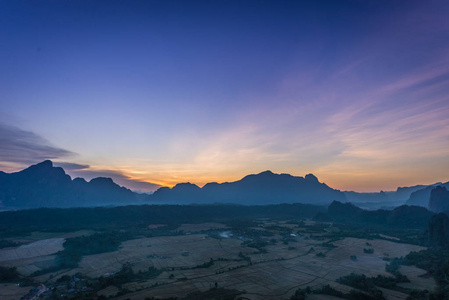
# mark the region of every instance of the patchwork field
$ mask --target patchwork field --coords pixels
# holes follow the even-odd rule
[[[20,259],[24,259],[37,257],[44,256],[55,253],[63,249],[63,244],[66,239],[60,238],[55,238],[51,239],[47,239],[38,241],[28,244],[17,247],[18,248],[2,249],[0,251],[0,262],[5,261],[10,261]]]
[[[375,250],[375,254],[366,254],[362,251],[366,246],[367,240],[348,238],[335,242],[336,248],[330,250],[320,246],[322,241],[298,239],[298,242],[289,242],[289,247],[297,247],[293,250],[288,250],[288,246],[281,244],[267,246],[267,253],[253,255],[254,249],[238,247],[240,241],[232,239],[221,240],[221,243],[213,240],[205,240],[203,235],[186,237],[175,237],[163,240],[165,246],[154,249],[165,249],[169,253],[167,258],[158,258],[145,262],[158,266],[175,269],[147,282],[126,286],[131,290],[142,290],[116,299],[142,299],[146,297],[180,297],[195,290],[205,291],[211,287],[217,282],[218,286],[240,290],[246,292],[243,296],[249,299],[285,299],[291,296],[298,287],[317,287],[326,284],[330,284],[348,292],[351,288],[337,284],[335,280],[340,277],[352,273],[365,274],[369,276],[382,275],[389,276],[385,271],[385,261],[377,255],[387,252],[394,256],[403,256],[412,251],[420,251],[422,247],[397,243],[381,240],[370,240],[369,242]],[[239,262],[220,262],[209,268],[200,270],[196,269],[185,271],[176,269],[183,266],[193,266],[192,262],[206,261],[210,258],[224,257],[237,259],[239,251],[243,251],[251,258],[252,266]],[[397,297],[397,292],[385,290],[385,294],[392,299],[406,299],[406,294]],[[180,252],[188,250],[195,254],[186,258],[181,256]],[[317,257],[316,253],[321,251],[326,252],[326,257]],[[351,261],[350,256],[356,254],[358,261]],[[168,279],[168,273],[175,275],[172,280]],[[425,273],[425,271],[414,268],[417,273]],[[194,248],[188,247],[195,244],[196,239],[198,243]],[[157,282],[159,286],[148,289]],[[430,285],[434,287],[436,283],[429,281]],[[208,248],[205,252],[203,248],[207,244]],[[309,252],[311,247],[315,248],[313,252]],[[185,279],[180,283],[179,278]],[[158,239],[155,243],[162,242]],[[140,242],[134,241],[134,245]],[[127,249],[126,245],[123,250]]]
[[[84,255],[76,268],[60,270],[33,278],[38,282],[44,283],[51,279],[55,280],[64,275],[73,276],[78,273],[89,278],[108,278],[119,272],[125,266],[129,266],[136,275],[153,268],[160,270],[156,277],[133,280],[117,285],[112,284],[97,291],[95,295],[102,295],[116,300],[154,298],[181,297],[196,291],[204,292],[214,287],[239,290],[242,298],[255,300],[288,299],[297,289],[306,287],[317,288],[327,284],[347,294],[353,288],[335,282],[338,278],[353,273],[375,276],[379,275],[392,276],[385,271],[385,258],[406,256],[410,251],[420,251],[423,247],[386,240],[369,240],[350,237],[332,240],[325,239],[317,232],[308,232],[303,228],[283,222],[263,221],[255,230],[243,231],[228,231],[225,225],[216,223],[198,224],[183,224],[177,229],[184,231],[185,235],[148,237],[122,241],[118,250],[94,255]],[[17,247],[0,250],[0,266],[9,267],[15,266],[21,274],[27,275],[54,265],[55,253],[62,250],[65,239],[61,237],[40,240]],[[430,277],[422,277],[425,271],[412,266],[401,266],[400,271],[410,278],[410,283],[400,284],[405,288],[419,288],[431,290],[435,289],[435,280]],[[0,299],[18,299],[17,295],[24,292],[24,288],[6,284],[0,291]],[[392,290],[382,289],[385,299],[406,299],[407,294]],[[251,243],[257,234],[267,234],[263,248]],[[339,299],[328,295],[310,295],[309,299]],[[366,248],[373,249],[372,253],[364,253]],[[284,233],[284,227],[294,233]]]

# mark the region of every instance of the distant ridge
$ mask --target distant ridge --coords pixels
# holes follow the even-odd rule
[[[445,212],[449,211],[449,192],[446,188],[446,187],[440,185],[431,190],[431,192],[429,200],[428,208],[430,211],[439,213],[440,212]]]
[[[0,202],[4,207],[17,208],[58,207],[70,207],[93,206],[116,205],[131,204],[136,202],[137,198],[135,193],[128,189],[115,184],[111,178],[95,178],[88,182],[81,178],[72,179],[62,168],[53,166],[53,163],[49,159],[40,163],[31,166],[19,172],[9,174],[2,172],[0,175]]]
[[[258,174],[247,175],[240,180],[233,182],[217,183],[215,182],[207,184],[202,188],[190,183],[184,183],[178,184],[171,189],[166,187],[160,188],[149,197],[151,202],[185,204],[198,203],[196,204],[217,203],[230,203],[248,205],[261,204],[259,205],[286,203],[328,204],[335,200],[346,201],[344,194],[338,190],[333,189],[322,183],[313,174],[309,174],[304,177],[299,177],[286,174],[276,174],[270,171],[265,171]]]
[[[419,204],[412,202],[406,203],[410,198],[412,194],[419,191],[424,189],[433,187],[442,183],[437,183],[430,185],[418,185],[407,187],[399,187],[394,191],[385,191],[366,193],[362,193],[350,191],[344,191],[346,198],[349,202],[356,203],[361,207],[366,208],[371,208],[392,207],[401,205],[405,203],[409,205],[420,205]],[[427,207],[427,204],[419,206]],[[425,201],[428,202],[428,199]]]
[[[425,208],[421,207],[404,205],[397,207],[392,210],[383,210],[381,209],[373,211],[364,210],[357,207],[351,203],[343,203],[335,201],[329,205],[326,213],[320,213],[315,216],[315,220],[324,221],[341,222],[349,224],[367,225],[376,227],[383,226],[393,228],[410,228],[417,229],[426,228],[430,220],[434,214]]]
[[[301,177],[294,176],[287,174],[276,174],[270,171],[246,176],[240,180],[234,182],[218,183],[208,183],[203,188],[191,183],[180,183],[172,188],[164,187],[158,189],[153,195],[140,195],[118,185],[110,178],[101,177],[92,179],[88,182],[82,178],[71,179],[61,167],[54,167],[51,160],[47,160],[15,173],[8,174],[0,171],[0,202],[3,207],[16,209],[46,207],[72,207],[95,206],[139,204],[196,204],[231,203],[246,205],[260,205],[286,203],[329,204],[334,200],[344,201],[345,197],[343,193],[319,182],[318,178],[311,174]]]
[[[412,193],[409,198],[405,204],[410,205],[415,205],[424,207],[428,208],[430,196],[431,196],[431,191],[437,186],[441,186],[447,188],[445,189],[449,189],[449,182],[445,182],[447,183],[439,183],[425,187],[425,188],[418,190]]]
[[[322,205],[328,205],[334,201],[344,202],[349,201],[363,208],[363,203],[369,203],[369,208],[373,209],[388,206],[392,208],[403,204],[408,196],[407,204],[428,207],[431,190],[437,185],[442,185],[449,189],[449,182],[443,184],[439,183],[427,186],[421,185],[410,187],[399,188],[394,192],[366,193],[344,192],[334,189],[319,181],[317,177],[312,174],[308,174],[303,177],[286,174],[277,174],[267,170],[258,174],[248,175],[234,182],[218,183],[214,182],[208,183],[201,188],[193,183],[179,183],[172,188],[164,187],[160,188],[151,195],[145,194],[139,194],[118,185],[110,178],[101,177],[92,179],[88,182],[82,178],[73,179],[60,167],[54,167],[51,160],[47,160],[15,173],[7,173],[0,171],[0,209],[16,209],[46,207],[73,207],[142,204],[209,204],[230,203],[242,205],[260,205],[290,203],[298,203]]]

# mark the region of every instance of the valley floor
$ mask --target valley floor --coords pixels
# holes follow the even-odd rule
[[[42,292],[42,297],[74,298],[78,295],[88,295],[88,299],[107,298],[120,300],[133,299],[183,297],[192,292],[205,292],[214,288],[223,288],[240,292],[239,298],[256,300],[289,299],[298,288],[318,288],[327,284],[347,294],[352,288],[336,282],[338,278],[354,273],[370,277],[379,275],[392,276],[384,270],[388,259],[407,255],[410,251],[418,251],[425,248],[414,245],[399,243],[394,239],[328,238],[327,232],[339,229],[325,223],[323,232],[313,228],[313,221],[303,225],[292,224],[282,221],[258,220],[258,226],[236,230],[217,223],[184,224],[176,230],[176,235],[138,238],[124,241],[116,251],[83,256],[77,267],[59,270],[38,276],[34,272],[54,266],[57,252],[62,250],[65,237],[77,236],[82,233],[45,235],[39,240],[20,240],[27,243],[17,247],[0,249],[0,267],[16,267],[20,274],[31,277],[36,286],[43,283],[47,290]],[[422,277],[426,272],[413,266],[400,266],[400,272],[408,277],[410,283],[401,283],[402,288],[433,290],[436,286],[433,277]],[[9,283],[0,285],[0,299],[18,299],[35,286],[24,287]],[[406,299],[408,295],[400,291],[381,288],[385,299]],[[306,299],[339,299],[332,296],[312,294]],[[126,266],[129,278],[117,280]],[[373,249],[372,253],[367,253],[366,248]],[[65,275],[66,280],[59,279]],[[93,232],[82,232],[89,235]]]

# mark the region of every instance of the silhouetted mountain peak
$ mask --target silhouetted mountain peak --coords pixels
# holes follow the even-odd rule
[[[87,183],[87,182],[84,178],[78,177],[74,179],[73,178],[73,182],[80,183]]]
[[[215,182],[207,184],[202,188],[190,183],[179,184],[171,189],[158,189],[151,197],[157,201],[164,200],[180,203],[228,203],[251,204],[299,203],[328,203],[334,200],[345,200],[344,194],[337,190],[332,189],[323,183],[319,183],[318,179],[312,174],[307,175],[307,179],[297,176],[293,176],[289,174],[277,174],[268,170],[260,173],[248,175],[237,181],[233,182],[217,183]]]
[[[446,187],[440,185],[438,186],[437,186],[433,189],[431,193],[435,193],[438,194],[442,193],[446,193],[447,191]]]
[[[54,167],[52,161],[47,160],[40,163],[31,166],[19,172],[10,174],[14,177],[17,177],[21,181],[30,184],[38,182],[48,182],[52,181],[61,183],[62,182],[67,183],[71,181],[71,177],[65,173],[63,169],[59,167]]]
[[[244,177],[239,181],[245,182],[248,181],[267,180],[270,180],[278,175],[268,170],[263,172],[256,174],[251,174]]]
[[[34,165],[35,167],[44,168],[52,168],[53,166],[53,162],[50,160],[46,160],[42,162],[35,165]]]
[[[435,195],[444,194],[448,192],[448,190],[446,188],[446,187],[439,185],[440,186],[436,186],[431,192],[431,194],[437,194]]]
[[[304,179],[301,177],[296,177],[289,174],[276,174],[269,170],[262,172],[261,173],[248,175],[243,178],[239,181],[236,181],[241,183],[262,184],[275,184],[278,182],[286,182],[292,180],[299,179],[297,178]]]
[[[431,191],[437,186],[443,186],[447,188],[449,188],[449,182],[445,182],[447,183],[439,183],[426,186],[411,193],[409,198],[405,204],[410,205],[416,205],[428,208],[429,206],[429,200],[431,195]]]
[[[107,177],[98,177],[90,180],[89,183],[96,185],[100,185],[104,186],[111,185],[116,185],[111,178]]]
[[[31,166],[19,172],[8,174],[4,173],[0,177],[0,201],[4,206],[19,207],[59,207],[105,205],[124,203],[128,203],[135,201],[136,197],[134,193],[127,189],[118,185],[110,178],[94,178],[88,183],[82,178],[71,179],[61,167],[54,167],[50,160],[47,160]]]
[[[430,211],[436,212],[440,212],[449,211],[449,191],[443,186],[438,186],[431,190],[428,207]]]
[[[48,171],[54,169],[52,161],[48,160],[46,160],[42,162],[31,166],[21,171],[20,173],[32,173],[39,172],[39,173]],[[58,168],[61,169],[63,168]]]
[[[363,211],[362,209],[349,202],[343,203],[339,201],[334,201],[329,205],[328,210],[328,214],[334,217],[337,216],[345,216],[345,217],[349,216],[353,216]]]
[[[73,178],[72,183],[75,188],[81,188],[81,189],[87,186],[88,184],[88,183],[84,178],[78,177],[74,179]]]
[[[191,182],[187,182],[185,183],[179,183],[175,185],[172,189],[173,190],[177,190],[181,191],[186,190],[198,190],[201,188],[195,184],[189,183]]]
[[[309,182],[314,182],[319,183],[319,182],[318,178],[314,175],[310,173],[311,174],[307,174],[305,177],[305,179],[311,181]]]

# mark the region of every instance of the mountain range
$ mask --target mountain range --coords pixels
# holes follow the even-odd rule
[[[301,203],[323,205],[327,205],[334,201],[345,202],[349,201],[355,203],[359,206],[368,203],[374,208],[379,208],[383,206],[398,206],[404,203],[428,207],[431,190],[440,183],[428,186],[423,185],[399,188],[395,192],[361,193],[347,191],[343,192],[332,188],[321,182],[313,174],[309,174],[304,177],[294,176],[287,174],[276,174],[270,171],[246,176],[240,180],[233,182],[218,183],[214,182],[206,184],[202,188],[192,183],[180,183],[172,188],[164,187],[160,188],[152,194],[139,194],[118,185],[110,178],[101,177],[92,179],[88,182],[82,178],[72,179],[61,167],[54,167],[51,161],[47,160],[15,173],[0,172],[0,207],[7,209],[46,207],[72,207],[118,205],[141,204],[197,204],[230,203],[245,205],[259,205],[289,203]],[[441,185],[449,187],[449,182]]]
[[[115,184],[112,179],[103,177],[95,178],[88,182],[82,178],[76,178],[72,180],[61,167],[54,167],[51,161],[47,160],[21,171],[11,174],[0,172],[0,201],[3,206],[9,208],[61,207],[90,206],[119,205],[125,203],[134,203],[138,202],[137,194],[126,188]]]
[[[412,200],[411,199],[412,203],[406,203],[409,205],[416,205],[420,206],[427,207],[428,200],[430,195],[430,190],[434,187],[442,184],[441,182],[430,185],[417,185],[409,187],[399,187],[394,191],[382,191],[378,192],[364,193],[349,191],[344,191],[345,196],[348,202],[358,203],[359,206],[367,208],[375,208],[397,206],[401,205],[410,200],[411,195],[416,194],[414,193],[424,189],[429,188],[429,193],[423,195],[423,197],[418,196],[419,200]],[[427,194],[427,198],[423,200],[426,196]]]
[[[330,188],[325,184],[319,182],[317,178],[313,174],[309,174],[304,177],[299,177],[286,174],[275,174],[270,171],[266,171],[255,175],[248,175],[238,181],[221,183],[209,183],[201,188],[196,185],[189,183],[184,183],[178,184],[171,189],[166,187],[159,189],[151,195],[151,199],[155,201],[160,201],[164,203],[174,203],[178,204],[187,202],[203,204],[204,203],[229,203],[251,205],[257,204],[264,205],[268,204],[291,203],[322,204],[328,204],[334,200],[345,201],[345,196],[341,191]]]
[[[416,191],[411,194],[409,198],[406,202],[405,204],[410,205],[414,205],[419,206],[428,207],[431,194],[432,190],[436,187],[440,186],[449,189],[449,182],[445,182],[447,183],[439,183],[427,186],[424,188]]]

